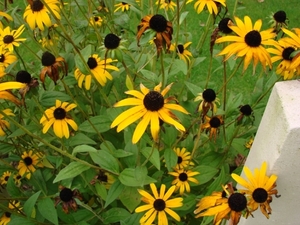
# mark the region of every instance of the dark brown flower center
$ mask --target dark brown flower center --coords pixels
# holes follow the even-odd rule
[[[181,156],[178,156],[177,163],[178,164],[182,163],[183,160]]]
[[[122,5],[127,5],[129,3],[123,2],[122,1]]]
[[[4,179],[5,181],[9,181],[8,180],[10,176],[5,176]]]
[[[261,36],[259,32],[255,30],[251,30],[253,31],[248,32],[245,37],[244,39],[247,45],[251,47],[256,47],[260,46],[262,40]]]
[[[246,208],[247,204],[247,200],[245,196],[243,194],[239,193],[234,193],[232,194],[231,194],[228,200],[228,204],[231,210],[233,210],[237,212],[241,212],[242,211]]]
[[[268,196],[268,194],[266,190],[262,188],[257,188],[257,190],[256,188],[252,194],[252,196],[255,201],[255,202],[259,203],[263,203],[267,200]]]
[[[202,95],[203,99],[207,102],[213,102],[216,98],[216,94],[214,90],[210,89],[207,89],[203,91]]]
[[[178,44],[180,45],[177,45],[176,52],[182,54],[184,51],[184,46],[182,44]]]
[[[155,210],[159,211],[163,211],[166,207],[166,204],[164,200],[162,199],[156,199],[153,204],[153,205],[155,209]]]
[[[97,61],[94,57],[89,57],[88,61],[87,62],[88,65],[90,69],[93,69],[97,67],[98,66]]]
[[[282,53],[282,56],[284,60],[292,61],[293,57],[290,55],[296,50],[292,47],[288,47],[284,49]]]
[[[58,120],[61,120],[66,118],[66,113],[65,109],[58,107],[60,108],[56,108],[54,111],[54,118]]]
[[[31,3],[31,7],[32,11],[37,12],[41,11],[44,7],[43,3],[39,0],[34,0],[32,4]]]
[[[229,22],[233,21],[229,18],[225,18],[223,19],[219,22],[218,27],[221,32],[225,34],[228,34],[232,32],[231,28],[228,27]]]
[[[251,106],[247,104],[248,105],[244,105],[240,108],[240,112],[246,116],[250,116],[252,114],[252,110]]]
[[[45,66],[50,66],[54,64],[56,60],[55,56],[51,53],[47,51],[43,53],[42,58],[42,65]]]
[[[31,75],[26,71],[23,70],[19,71],[16,75],[16,81],[23,83],[29,84],[31,81]]]
[[[3,41],[5,44],[9,44],[13,42],[14,41],[14,37],[11,35],[6,35],[5,37],[4,35]]]
[[[216,128],[220,127],[221,123],[220,119],[217,117],[212,117],[209,122],[210,126],[210,127],[215,128]]]
[[[1,54],[0,57],[0,61],[2,64],[5,60],[5,58],[4,54]]]
[[[167,26],[167,21],[164,16],[160,15],[161,14],[157,14],[153,16],[152,16],[149,22],[149,24],[150,28],[157,32],[164,32],[166,30]]]
[[[281,11],[276,12],[273,16],[276,22],[280,23],[284,23],[287,18],[286,19],[286,14],[283,10],[279,10]]]
[[[24,163],[27,165],[25,166],[29,166],[32,165],[33,161],[31,157],[27,156],[28,157],[24,158]]]
[[[104,44],[107,49],[117,49],[115,48],[119,47],[120,42],[121,40],[117,35],[110,33],[111,34],[107,34],[104,40]]]
[[[59,195],[61,200],[64,202],[70,202],[68,201],[72,200],[73,196],[73,192],[72,190],[68,188],[65,188],[61,190]]]
[[[179,180],[183,182],[187,181],[188,179],[188,175],[184,172],[182,173],[180,173],[179,176]]]
[[[17,176],[16,177],[17,180],[21,179],[21,175],[19,175]]]
[[[97,176],[97,179],[103,182],[108,182],[108,176],[104,174],[101,174]]]
[[[10,212],[6,212],[4,213],[7,218],[10,218],[11,217],[11,213]]]
[[[164,99],[162,95],[159,92],[155,91],[148,91],[150,92],[146,94],[144,98],[143,103],[146,109],[152,111],[157,111],[163,107],[164,105]]]

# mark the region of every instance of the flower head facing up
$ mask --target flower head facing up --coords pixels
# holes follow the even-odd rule
[[[32,0],[34,1],[30,1],[30,3],[26,8],[23,17],[33,31],[36,27],[37,28],[43,31],[46,27],[51,27],[53,24],[50,16],[52,12],[56,18],[60,20],[61,19],[60,12],[60,1],[58,0],[44,0],[43,2],[40,0]],[[51,13],[50,11],[48,8],[51,8]],[[43,4],[46,3],[47,7]]]
[[[13,30],[11,31],[9,26],[3,29],[0,29],[0,44],[1,48],[6,49],[11,52],[13,52],[14,48],[19,46],[21,42],[23,42],[27,39],[25,38],[19,38],[25,29],[25,25],[21,25],[17,30]]]
[[[89,57],[87,61],[87,65],[88,65],[92,74],[85,74],[81,72],[79,68],[75,69],[75,72],[74,72],[76,80],[78,81],[78,85],[81,89],[84,81],[85,85],[85,89],[89,90],[91,86],[92,78],[96,79],[96,80],[101,86],[105,86],[107,82],[107,80],[111,80],[113,79],[112,75],[108,72],[108,68],[110,70],[119,71],[119,70],[116,66],[110,65],[112,62],[116,62],[118,60],[114,60],[110,58],[108,58],[105,60],[101,60],[101,58],[96,54],[94,54]]]
[[[40,153],[33,153],[32,149],[28,152],[23,152],[23,153],[21,157],[22,158],[19,162],[18,166],[19,174],[22,176],[26,175],[24,176],[28,179],[32,178],[31,177],[31,174],[37,169],[34,167],[44,167],[44,166],[41,161],[42,157],[42,154]]]
[[[209,88],[210,89],[206,89],[196,97],[194,101],[201,101],[198,107],[198,112],[202,112],[203,118],[207,114],[210,109],[214,115],[217,111],[217,103],[219,104],[220,102],[214,90]]]
[[[196,178],[192,177],[199,174],[199,172],[194,172],[190,170],[186,170],[180,169],[173,172],[170,172],[168,173],[176,178],[172,181],[172,185],[176,185],[176,189],[174,190],[178,190],[180,191],[180,195],[183,195],[184,192],[190,192],[190,187],[189,182],[194,182],[192,183],[198,184],[199,182]]]
[[[8,212],[3,212],[2,216],[0,218],[0,225],[6,225],[10,223],[11,219],[11,212],[10,212],[6,211]],[[20,202],[13,200],[15,201],[10,201],[8,205],[8,208],[11,210],[15,210],[13,211],[21,212],[19,211],[23,208],[21,207],[20,206]]]
[[[205,122],[201,125],[201,129],[203,129],[209,132],[209,137],[210,139],[214,138],[216,141],[216,139],[220,126],[223,125],[224,121],[223,122],[222,116],[218,115],[219,116],[215,116],[211,117],[205,116]]]
[[[258,209],[258,206],[260,206],[261,212],[268,218],[272,211],[270,205],[272,201],[272,195],[278,197],[276,188],[275,190],[276,184],[277,176],[273,174],[274,175],[268,176],[266,175],[267,165],[265,161],[259,169],[255,169],[253,174],[248,167],[244,166],[244,172],[248,180],[248,181],[236,174],[231,175],[234,180],[245,188],[245,190],[240,190],[243,192],[249,197],[248,206],[250,213]]]
[[[60,189],[59,196],[55,198],[55,206],[57,206],[61,201],[62,203],[62,207],[63,211],[67,214],[69,213],[69,209],[70,207],[73,211],[77,211],[78,206],[75,200],[76,197],[78,200],[82,200],[82,196],[81,195],[77,189],[72,190],[66,187],[61,186],[59,187]]]
[[[4,120],[6,116],[13,116],[15,115],[12,111],[11,109],[4,109],[0,115],[0,136],[5,136],[6,134],[6,130],[10,128],[10,123],[8,121]],[[1,96],[1,90],[0,92],[0,98]],[[5,115],[5,116],[3,115],[4,113]]]
[[[115,182],[115,180],[114,176],[113,176],[109,173],[102,170],[100,170],[98,174],[94,177],[90,183],[93,184],[97,183],[98,182],[99,182],[104,185],[106,189],[109,189],[114,182]]]
[[[165,9],[167,12],[170,8],[173,12],[176,6],[177,6],[175,2],[173,1],[175,0],[157,0],[155,4],[160,6],[158,7],[161,9]]]
[[[4,172],[3,174],[0,178],[0,184],[3,185],[7,184],[8,180],[12,173],[9,171]]]
[[[116,12],[120,10],[120,11],[124,12],[129,10],[130,8],[130,4],[129,4],[125,2],[121,2],[116,4],[115,3],[115,8],[114,12]]]
[[[90,26],[99,27],[102,25],[103,21],[101,17],[99,16],[92,16],[89,21],[89,24]]]
[[[175,47],[175,44],[172,44],[170,48],[170,51],[176,51],[176,52],[180,59],[184,61],[186,63],[190,63],[190,57],[192,57],[191,51],[187,50],[188,46],[193,42],[188,42],[184,44],[177,44],[177,47]]]
[[[139,46],[139,42],[142,34],[149,28],[156,32],[156,35],[154,39],[154,42],[156,46],[158,56],[159,56],[164,46],[165,43],[166,45],[167,49],[167,52],[169,52],[171,45],[172,36],[173,32],[172,24],[171,22],[166,20],[166,19],[163,15],[157,14],[155,15],[150,15],[146,16],[143,18],[138,26],[137,41],[138,46]]]
[[[226,0],[197,0],[194,5],[194,7],[196,11],[198,14],[202,12],[205,6],[206,6],[210,14],[218,15],[219,11],[218,8],[220,5],[224,5],[222,6],[226,7]],[[191,2],[192,1],[188,1],[187,3]]]
[[[171,88],[172,84],[169,85],[161,91],[161,83],[155,86],[154,90],[150,90],[140,83],[140,88],[141,92],[134,90],[129,90],[124,93],[134,96],[120,101],[115,104],[114,107],[129,106],[133,106],[133,107],[120,114],[111,124],[111,128],[117,127],[117,132],[120,132],[128,126],[141,118],[141,120],[138,124],[134,132],[132,139],[132,143],[137,143],[140,139],[146,130],[149,123],[151,127],[151,133],[154,141],[158,141],[158,137],[160,128],[160,120],[164,122],[174,126],[178,130],[184,132],[185,130],[184,126],[177,121],[177,116],[170,111],[175,110],[183,113],[188,114],[188,113],[184,108],[177,104],[169,103],[170,101],[175,100],[174,97],[164,98],[167,93]]]
[[[71,126],[73,130],[77,131],[78,127],[74,120],[69,116],[67,112],[68,112],[78,106],[74,103],[62,102],[60,100],[56,100],[55,106],[52,107],[48,109],[44,112],[44,114],[40,120],[40,124],[44,125],[43,126],[43,130],[42,131],[45,135],[51,126],[53,126],[53,130],[56,136],[60,138],[69,138],[70,134],[70,133],[68,125],[70,125]]]
[[[244,57],[244,65],[243,70],[245,71],[248,67],[252,60],[254,70],[260,61],[265,70],[267,65],[272,69],[272,64],[270,55],[264,47],[264,45],[274,45],[275,40],[271,39],[276,36],[272,29],[261,31],[262,21],[258,19],[253,26],[250,17],[245,16],[243,21],[237,17],[235,17],[236,25],[228,25],[231,30],[236,34],[236,36],[230,35],[218,38],[215,43],[234,42],[225,47],[218,55],[225,55],[225,61],[229,59],[232,55],[236,55],[238,57]]]
[[[167,214],[176,220],[180,222],[180,218],[178,214],[171,209],[176,208],[183,206],[183,198],[178,197],[178,198],[169,199],[175,190],[176,186],[172,186],[166,191],[166,187],[163,183],[160,188],[160,192],[158,193],[157,189],[154,183],[151,183],[150,185],[153,195],[153,196],[144,190],[138,189],[138,192],[143,196],[141,200],[147,204],[134,209],[136,213],[142,212],[148,210],[140,220],[140,224],[152,224],[157,216],[158,218],[158,225],[168,225],[168,221]]]
[[[1,47],[0,50],[0,78],[1,78],[6,74],[5,71],[6,68],[16,61],[17,61],[17,57],[11,52],[6,50],[3,50]]]
[[[175,148],[172,150],[174,150],[177,156],[177,163],[175,167],[176,170],[184,169],[190,167],[188,166],[192,166],[195,164],[192,161],[191,157],[191,153],[184,148],[180,149],[181,148]]]

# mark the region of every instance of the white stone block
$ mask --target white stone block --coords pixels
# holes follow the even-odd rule
[[[272,213],[269,220],[261,213],[259,208],[253,213],[254,218],[250,217],[247,219],[241,218],[239,225],[300,225],[300,81],[294,80],[292,81],[285,81],[276,83],[273,89],[257,132],[256,136],[245,165],[249,167],[252,171],[256,168],[260,168],[263,161],[268,163],[267,175],[274,174],[278,175],[277,186],[278,193],[282,196],[279,198],[273,197],[273,202],[271,203]],[[246,178],[244,174],[241,175]]]

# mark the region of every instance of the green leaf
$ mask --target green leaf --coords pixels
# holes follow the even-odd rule
[[[119,197],[119,196],[124,189],[126,187],[118,180],[116,180],[111,186],[108,192],[106,200],[104,207],[105,208],[109,205],[118,197]]]
[[[10,176],[7,182],[7,184],[6,189],[9,195],[9,196],[13,198],[22,196],[22,195],[19,188],[16,185],[14,181],[13,176]]]
[[[125,83],[128,90],[133,90],[134,88],[133,82],[132,81],[129,76],[130,75],[126,75],[126,79]]]
[[[178,71],[182,71],[182,72],[185,76],[187,73],[187,65],[183,60],[179,59],[175,59],[173,64],[172,65],[171,70],[169,74],[169,76],[175,75],[176,73],[176,75],[180,72]]]
[[[141,186],[156,182],[156,180],[146,175],[144,170],[139,169],[141,168],[136,169],[130,168],[125,168],[120,174],[119,179],[121,182],[123,184],[127,186],[134,187],[141,187]],[[143,176],[145,177],[141,183],[140,177]]]
[[[110,171],[114,173],[119,173],[119,167],[118,160],[115,158],[109,153],[103,150],[100,150],[96,152],[89,152],[90,155],[93,161],[104,169],[108,171]]]
[[[84,144],[88,145],[88,144],[92,145],[96,145],[97,143],[93,140],[84,134],[82,133],[77,133],[75,136],[71,137],[70,136],[69,142],[69,146],[83,145]]]
[[[201,87],[189,82],[186,81],[184,82],[186,87],[187,87],[190,92],[191,90],[191,93],[195,96],[199,95],[198,94],[203,92],[203,89]]]
[[[104,224],[109,224],[119,222],[126,219],[126,218],[130,216],[130,213],[126,210],[122,208],[112,208],[102,214],[102,217],[104,221]]]
[[[39,101],[42,106],[46,107],[50,107],[55,105],[56,100],[61,100],[59,101],[66,102],[71,101],[71,97],[63,92],[55,91],[44,91],[40,96],[40,97]]]
[[[190,12],[188,11],[183,11],[185,12],[181,12],[180,15],[179,24],[181,24],[184,20],[188,14]]]
[[[156,148],[147,147],[143,148],[141,152],[142,152],[142,153],[146,158],[147,159],[159,170],[160,170],[160,157],[159,152],[157,148]]]
[[[91,45],[87,45],[82,51],[81,49],[81,54],[84,60],[87,60],[85,61],[84,62],[78,53],[75,57],[75,62],[76,66],[82,73],[86,75],[90,74],[90,71],[87,66],[86,63],[87,62],[89,57],[92,55],[92,47]]]
[[[61,170],[56,177],[53,182],[54,183],[58,182],[59,181],[75,177],[80,174],[84,171],[88,170],[90,167],[87,165],[83,164],[79,162],[71,162],[71,163]]]
[[[28,216],[26,217],[31,217],[35,218],[32,215],[34,207],[34,205],[35,205],[38,198],[41,192],[42,191],[39,191],[37,192],[30,197],[25,203],[23,208],[25,213]]]
[[[165,149],[164,153],[164,157],[168,171],[172,171],[175,166],[176,166],[178,159],[178,157],[175,151],[170,148],[166,148],[168,149]]]
[[[44,198],[40,200],[39,199],[38,205],[38,209],[40,213],[43,217],[51,222],[56,225],[58,225],[58,219],[57,212],[55,208],[53,200],[50,198]]]
[[[7,224],[12,225],[21,225],[19,224],[26,225],[36,225],[36,222],[29,220],[27,219],[29,218],[22,217],[18,215],[14,214],[12,214],[11,217],[11,219],[9,223]]]
[[[204,184],[212,180],[213,177],[217,174],[219,170],[214,167],[202,165],[201,165],[194,168],[193,171],[196,171],[200,173],[200,174],[193,177],[199,181],[199,184],[196,185],[203,184]],[[193,186],[193,183],[190,184]]]
[[[141,196],[135,187],[125,187],[125,188],[122,192],[119,197],[124,206],[131,212],[133,212],[136,207],[140,204],[141,200]]]
[[[110,128],[111,121],[108,117],[107,115],[98,115],[100,116],[90,117],[88,122],[88,120],[87,120],[83,122],[83,123],[79,125],[79,130],[82,131],[90,133],[97,133],[97,130],[100,134],[101,133],[108,131]]]
[[[183,198],[183,205],[179,208],[175,210],[185,211],[190,209],[195,206],[196,202],[196,196],[193,194],[189,194],[189,195]]]
[[[97,152],[98,150],[90,146],[86,145],[78,145],[80,146],[76,146],[73,150],[72,155],[74,155],[75,157],[76,153],[80,153],[84,152],[82,153],[91,152]]]
[[[127,152],[121,149],[117,149],[119,150],[115,150],[113,153],[113,156],[117,158],[123,158],[133,155],[133,153]]]
[[[96,182],[95,185],[95,189],[98,195],[105,201],[106,201],[107,195],[107,191],[104,184]]]
[[[228,176],[227,178],[226,173],[224,167],[225,166],[222,166],[219,176],[215,179],[213,183],[210,184],[208,188],[207,195],[209,195],[213,192],[215,191],[219,191],[222,190],[222,184],[223,186],[226,182],[227,184]]]

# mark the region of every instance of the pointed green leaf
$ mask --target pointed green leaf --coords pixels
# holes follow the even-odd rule
[[[50,198],[42,198],[38,203],[38,209],[40,213],[43,217],[51,222],[56,225],[58,225],[58,219],[57,212],[55,208],[53,200]]]
[[[71,162],[71,163],[61,170],[56,177],[53,182],[54,183],[58,182],[59,181],[75,177],[80,174],[84,171],[88,170],[90,167],[87,165],[83,164],[79,162]]]

